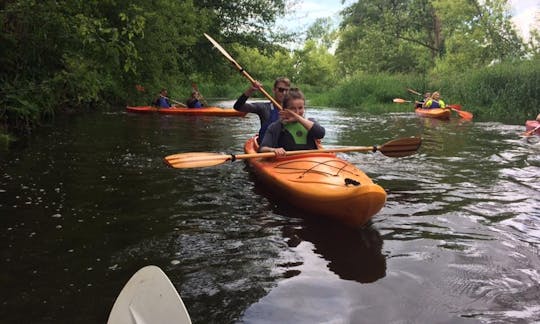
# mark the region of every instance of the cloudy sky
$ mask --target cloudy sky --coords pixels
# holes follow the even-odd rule
[[[339,11],[348,5],[355,2],[355,0],[346,0],[344,5],[341,4],[341,0],[298,0],[294,8],[295,12],[294,16],[287,19],[286,25],[290,27],[293,26],[296,28],[304,29],[313,23],[316,18],[331,17],[337,22],[339,18]],[[528,34],[529,29],[536,13],[540,14],[540,0],[509,0],[512,10],[513,20],[518,28],[524,35]]]

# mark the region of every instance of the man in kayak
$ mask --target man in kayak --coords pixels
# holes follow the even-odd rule
[[[234,109],[238,111],[258,114],[260,121],[260,126],[258,142],[261,143],[264,137],[265,132],[268,126],[273,122],[279,119],[279,108],[275,107],[271,102],[267,102],[247,103],[248,98],[256,91],[260,89],[263,86],[258,82],[251,85],[237,100],[234,105]],[[278,103],[282,102],[285,95],[289,90],[291,81],[285,77],[280,77],[275,80],[273,90],[273,96]]]
[[[169,108],[172,106],[169,101],[167,89],[163,88],[162,88],[158,96],[154,101],[154,105],[160,108]]]
[[[298,88],[293,88],[288,91],[283,100],[283,110],[279,112],[279,120],[274,122],[268,126],[264,138],[261,142],[259,152],[274,152],[276,156],[285,156],[287,151],[317,149],[317,141],[323,138],[326,130],[313,119],[307,119],[304,117],[305,109],[305,98],[302,92]]]
[[[443,110],[446,106],[443,100],[441,99],[440,98],[440,93],[436,91],[431,95],[431,96],[424,104],[424,108],[426,109],[439,108],[443,108]]]

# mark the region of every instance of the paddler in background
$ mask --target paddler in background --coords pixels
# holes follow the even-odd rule
[[[158,95],[154,101],[154,105],[161,108],[168,108],[172,107],[168,97],[168,93],[166,88],[162,88]]]
[[[431,93],[430,92],[426,92],[423,96],[423,99],[420,101],[415,101],[415,108],[423,108],[426,101],[431,97]]]
[[[191,93],[191,97],[187,99],[187,101],[186,103],[188,108],[199,108],[203,107],[203,104],[201,102],[201,97],[200,93],[196,90],[193,90]]]
[[[276,156],[285,156],[287,151],[317,149],[317,140],[322,139],[325,135],[325,129],[313,119],[307,119],[304,117],[305,111],[305,98],[303,93],[297,88],[291,88],[284,97],[282,106],[283,110],[279,112],[279,119],[268,126],[266,133],[260,145],[259,152],[274,152]]]
[[[443,108],[443,110],[446,106],[446,105],[442,99],[440,99],[440,93],[436,91],[431,95],[431,96],[424,104],[423,108],[427,109],[438,108]]]
[[[247,103],[248,98],[256,91],[258,91],[263,85],[256,80],[256,83],[251,85],[237,100],[234,105],[234,109],[238,111],[258,114],[260,121],[260,127],[258,141],[260,144],[264,137],[265,132],[268,126],[273,122],[279,120],[279,108],[274,106],[271,102],[265,102]],[[273,97],[278,103],[282,102],[285,95],[289,90],[291,82],[287,77],[277,77],[274,83],[273,90]]]

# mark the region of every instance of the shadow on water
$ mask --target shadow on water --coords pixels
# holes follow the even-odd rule
[[[287,238],[289,247],[296,247],[303,241],[308,241],[314,244],[314,251],[328,261],[328,269],[344,280],[352,280],[362,283],[372,283],[384,277],[386,273],[386,257],[382,254],[383,240],[380,232],[371,225],[363,228],[352,228],[334,221],[306,216],[304,223],[297,227],[287,226],[283,228],[283,234]]]

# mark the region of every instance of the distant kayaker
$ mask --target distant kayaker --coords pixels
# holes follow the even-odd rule
[[[440,108],[445,108],[446,106],[443,100],[441,99],[440,98],[440,93],[436,91],[435,91],[428,100],[424,103],[424,107],[425,109]]]
[[[198,91],[194,90],[193,90],[191,94],[191,95],[190,99],[189,97],[186,103],[188,108],[199,108],[203,107],[203,104],[201,102],[201,97]]]
[[[169,100],[168,95],[167,89],[163,88],[162,88],[158,96],[154,101],[154,105],[161,108],[169,108],[172,106]]]
[[[257,91],[263,86],[257,81],[256,83],[251,85],[237,100],[233,106],[235,110],[250,113],[254,113],[258,115],[260,120],[259,141],[261,143],[264,137],[265,132],[268,126],[273,122],[279,120],[279,109],[270,102],[247,103],[248,98],[256,91]],[[282,102],[285,95],[289,90],[291,82],[287,77],[279,77],[274,81],[273,96],[278,103]]]
[[[423,108],[424,105],[427,100],[431,97],[431,93],[430,92],[426,92],[423,96],[423,99],[420,101],[415,101],[415,108]]]
[[[304,117],[305,111],[305,98],[303,93],[297,88],[293,88],[288,91],[283,100],[283,110],[279,112],[279,120],[274,122],[268,126],[266,133],[260,145],[259,152],[274,152],[276,156],[285,156],[287,151],[304,150],[317,148],[316,141],[323,138],[326,130],[313,119],[307,119]]]

